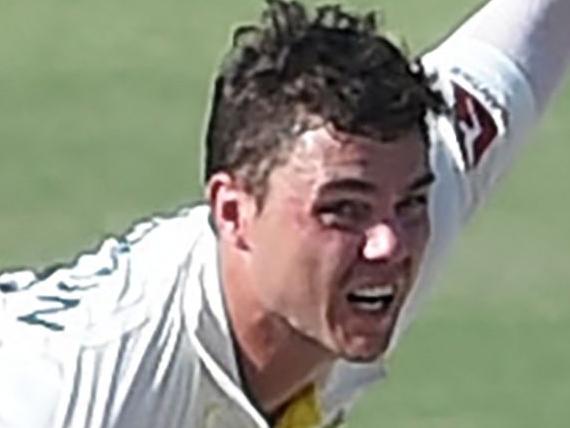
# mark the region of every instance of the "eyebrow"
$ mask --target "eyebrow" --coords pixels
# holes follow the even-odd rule
[[[332,191],[343,192],[373,193],[377,190],[377,186],[369,182],[354,178],[344,178],[342,179],[334,180],[323,185],[319,193],[324,193]],[[408,191],[418,191],[431,185],[435,181],[436,177],[433,172],[429,171],[415,179],[412,182],[408,187]]]
[[[413,191],[417,191],[429,186],[435,181],[436,177],[434,173],[430,171],[428,171],[428,172],[412,181],[412,183],[408,186],[408,190]]]
[[[323,185],[319,193],[323,193],[331,191],[340,191],[366,193],[372,193],[376,191],[376,186],[369,182],[358,179],[352,178],[344,178],[342,179],[334,180]]]

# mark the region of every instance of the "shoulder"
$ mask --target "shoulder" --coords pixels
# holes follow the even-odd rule
[[[180,382],[170,373],[191,373],[192,357],[187,344],[181,308],[183,281],[180,271],[188,268],[196,246],[208,227],[208,208],[204,206],[182,210],[172,217],[154,217],[138,223],[124,236],[108,238],[94,251],[83,253],[71,264],[54,267],[43,272],[26,269],[0,274],[0,395],[0,425],[14,427],[86,426],[90,417],[106,420],[123,405],[128,394],[148,395],[156,382]]]
[[[103,338],[120,335],[141,324],[154,312],[160,311],[170,290],[178,285],[177,278],[181,267],[190,262],[195,243],[208,227],[208,209],[205,205],[191,208],[184,208],[171,217],[156,216],[135,224],[124,236],[107,238],[93,251],[82,253],[71,264],[53,266],[41,272],[25,269],[0,274],[0,314],[3,324],[0,334],[0,339],[10,337],[20,340],[24,337],[34,338],[86,337],[91,333]]]

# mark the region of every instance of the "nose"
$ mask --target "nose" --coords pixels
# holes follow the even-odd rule
[[[402,233],[397,225],[386,222],[382,222],[373,226],[366,231],[365,241],[362,253],[365,259],[371,261],[395,261],[400,259],[405,253],[405,246],[402,240]]]

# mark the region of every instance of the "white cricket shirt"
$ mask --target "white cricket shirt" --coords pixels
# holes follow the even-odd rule
[[[109,238],[94,252],[81,255],[74,264],[39,274],[26,270],[0,274],[0,428],[259,428],[269,426],[242,391],[219,280],[216,238],[209,224],[209,208],[203,205],[183,210],[171,218],[153,218],[137,225],[124,238]],[[493,46],[462,35],[452,37],[423,59],[427,70],[439,73],[442,91],[456,112],[456,120],[437,118],[431,157],[437,179],[431,191],[430,214],[432,234],[419,278],[397,322],[390,349],[409,324],[455,236],[507,168],[537,116],[532,89],[517,65]],[[317,388],[325,426],[336,426],[359,394],[384,375],[383,361],[363,365],[339,361]]]

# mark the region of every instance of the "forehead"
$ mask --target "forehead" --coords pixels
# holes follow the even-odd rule
[[[429,171],[426,145],[419,130],[413,130],[389,141],[378,141],[364,137],[336,132],[324,126],[304,132],[291,152],[287,162],[274,174],[273,184],[279,186],[279,180],[285,180],[290,186],[299,186],[306,185],[317,186],[345,178],[362,180],[381,188],[404,187],[412,181]]]

